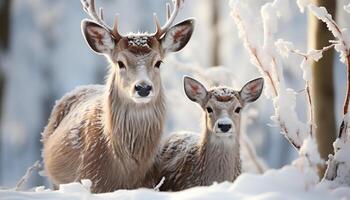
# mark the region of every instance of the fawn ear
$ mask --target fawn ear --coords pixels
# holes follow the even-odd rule
[[[175,25],[169,29],[161,39],[161,46],[165,53],[171,52],[175,52],[181,50],[182,48],[186,46],[192,35],[194,28],[194,19],[188,19]]]
[[[264,79],[262,78],[259,78],[252,80],[245,84],[239,93],[241,98],[245,105],[247,103],[253,102],[259,98],[262,92],[264,84]]]
[[[184,78],[184,88],[186,96],[191,100],[200,104],[201,105],[203,105],[208,94],[208,93],[205,87],[198,81],[190,77],[186,76]]]
[[[92,21],[88,20],[83,20],[81,24],[81,27],[83,35],[86,41],[90,47],[93,51],[99,54],[110,54],[112,50],[113,50],[115,45],[115,41],[108,30],[102,26]]]

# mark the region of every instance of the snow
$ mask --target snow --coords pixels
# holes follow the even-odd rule
[[[270,170],[262,175],[248,174],[242,174],[234,183],[226,182],[218,184],[214,183],[213,185],[206,187],[197,187],[178,192],[159,192],[152,189],[124,190],[119,190],[111,193],[97,194],[91,194],[89,190],[91,183],[89,180],[82,180],[82,183],[72,183],[61,185],[58,191],[52,191],[43,187],[38,187],[29,192],[18,192],[11,190],[0,190],[0,196],[4,199],[8,200],[13,199],[19,200],[34,199],[43,199],[47,200],[68,199],[96,200],[103,199],[150,199],[154,200],[181,199],[185,200],[226,199],[241,199],[250,200],[257,199],[261,200],[282,199],[314,199],[323,200],[346,199],[350,198],[350,188],[326,189],[324,185],[311,188],[307,187],[305,183],[309,177],[295,166],[287,166],[277,170]]]
[[[149,47],[148,42],[149,37],[148,36],[136,35],[132,34],[134,35],[130,35],[126,36],[128,37],[128,45],[132,46],[136,46]]]

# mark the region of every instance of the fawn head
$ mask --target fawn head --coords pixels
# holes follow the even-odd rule
[[[159,69],[166,54],[170,52],[175,52],[180,50],[187,44],[191,37],[194,27],[194,19],[188,19],[173,26],[171,26],[179,10],[182,0],[174,0],[174,8],[172,12],[170,10],[170,5],[167,3],[167,21],[162,27],[154,13],[154,20],[157,28],[155,33],[130,33],[126,35],[119,34],[117,23],[117,15],[112,29],[104,22],[102,8],[99,14],[96,13],[94,0],[81,0],[84,10],[93,20],[84,19],[82,22],[82,32],[88,44],[92,50],[98,54],[105,55],[116,70],[116,80],[119,87],[125,95],[129,97],[136,103],[147,103],[159,95],[162,86],[161,83],[160,71]]]
[[[236,91],[231,88],[227,87],[216,87],[208,90],[198,81],[194,79],[189,77],[184,77],[184,89],[186,94],[189,99],[199,104],[206,114],[206,127],[210,132],[219,137],[224,136],[231,136],[236,133],[238,134],[240,131],[240,125],[241,111],[244,106],[251,102],[253,102],[258,99],[262,92],[264,83],[263,78],[259,78],[246,83],[240,91]]]

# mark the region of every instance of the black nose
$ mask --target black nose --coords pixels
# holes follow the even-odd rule
[[[151,90],[152,90],[152,86],[151,86],[147,84],[138,84],[136,85],[135,86],[135,90],[138,94],[139,96],[144,97],[148,96],[149,95]]]
[[[218,127],[222,132],[226,132],[230,130],[232,126],[231,124],[220,124],[219,122]]]

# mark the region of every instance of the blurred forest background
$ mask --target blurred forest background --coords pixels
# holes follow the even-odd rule
[[[86,17],[79,0],[0,0],[0,162],[0,186],[12,188],[23,175],[28,167],[41,158],[41,134],[56,100],[77,86],[87,84],[103,84],[108,64],[103,56],[96,55],[86,45],[81,33],[80,26],[81,20]],[[182,76],[187,74],[208,82],[208,86],[215,80],[239,89],[247,81],[259,76],[257,70],[250,62],[231,17],[227,0],[185,0],[184,6],[176,20],[177,22],[192,16],[196,19],[195,32],[188,45],[179,53],[168,56],[161,68],[163,81],[168,101],[168,114],[165,134],[180,130],[201,131],[201,110],[186,98],[182,90]],[[259,155],[266,163],[268,167],[278,168],[296,158],[295,152],[279,132],[278,128],[269,126],[273,108],[272,103],[263,96],[257,102],[245,109],[242,131],[247,133]],[[155,27],[151,17],[155,11],[161,19],[165,20],[165,0],[96,0],[97,5],[105,8],[105,16],[110,24],[116,11],[120,14],[120,29],[122,33],[142,31],[154,32]],[[326,131],[338,127],[345,87],[346,78],[345,67],[338,59],[333,59],[336,54],[331,54],[323,59],[324,71],[313,70],[320,79],[315,91],[319,96],[328,87],[325,97],[330,101],[319,103],[322,116],[330,127],[321,128]],[[288,6],[290,12],[282,14],[279,24],[279,37],[293,42],[297,48],[306,51],[308,47],[318,48],[325,45],[317,46],[318,39],[315,35],[325,32],[308,18],[307,13],[300,14],[295,1],[291,0]],[[291,57],[284,60],[284,71],[288,86],[298,91],[304,89],[299,66],[301,58]],[[336,6],[336,19],[341,27],[350,27],[350,15],[346,15],[342,8],[350,0],[322,0]],[[301,91],[298,97],[298,111],[301,119],[306,119],[305,94]],[[259,14],[260,7],[268,0],[244,0]],[[30,179],[30,186],[47,184],[45,178],[37,175]],[[322,135],[322,138],[331,138],[336,136]],[[332,98],[333,88],[335,95],[334,103]],[[257,20],[256,25],[261,27],[261,22]],[[225,67],[212,67],[221,65]]]

